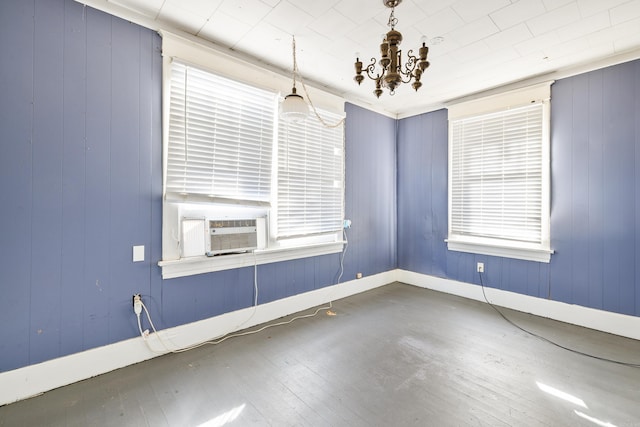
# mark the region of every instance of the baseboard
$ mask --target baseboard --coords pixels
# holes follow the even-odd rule
[[[149,338],[149,343],[156,352],[151,351],[141,337],[134,338],[10,371],[0,373],[0,406],[38,395],[50,390],[156,357],[167,352],[152,334]],[[394,270],[323,288],[253,307],[244,309],[188,324],[166,329],[160,332],[170,346],[185,347],[193,345],[295,313],[388,284],[395,281],[396,271]]]
[[[163,330],[161,334],[174,346],[186,347],[243,329],[248,328],[323,304],[363,292],[397,281],[411,285],[485,302],[481,288],[476,285],[398,269],[293,296],[261,305],[232,312],[211,318]],[[149,341],[156,352],[151,351],[143,340],[138,337],[18,369],[0,373],[0,406],[40,394],[50,390],[150,359],[166,352],[152,334]],[[488,300],[496,305],[630,338],[640,340],[640,317],[630,316],[543,299],[486,287]]]
[[[492,304],[568,323],[633,339],[640,340],[640,317],[626,315],[534,297],[492,288],[485,288],[487,298]],[[484,302],[484,297],[480,286],[403,270],[396,270],[396,280],[407,284],[443,292],[467,298]]]

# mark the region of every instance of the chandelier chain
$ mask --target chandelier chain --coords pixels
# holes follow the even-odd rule
[[[394,14],[395,8],[392,8],[392,10],[387,24],[390,29],[393,30],[395,29],[395,25],[397,25],[398,21]]]

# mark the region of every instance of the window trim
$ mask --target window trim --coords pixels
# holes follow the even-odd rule
[[[449,114],[448,171],[448,230],[446,242],[449,250],[470,253],[548,263],[553,253],[550,244],[550,204],[551,200],[550,163],[550,88],[554,81],[549,81],[540,84],[483,98],[475,99],[448,106]],[[452,233],[452,169],[452,133],[451,129],[453,120],[482,115],[527,105],[533,102],[543,103],[542,132],[543,136],[542,145],[542,175],[541,226],[542,238],[540,243],[513,242],[505,240],[486,237],[460,235]]]
[[[161,261],[157,264],[162,268],[162,279],[168,279],[206,273],[246,267],[253,267],[258,265],[338,253],[343,250],[344,241],[336,241],[302,246],[280,247],[265,249],[239,254],[233,254],[214,257],[195,257]]]

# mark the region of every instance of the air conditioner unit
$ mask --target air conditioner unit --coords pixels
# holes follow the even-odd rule
[[[208,228],[207,253],[209,256],[228,253],[245,252],[258,248],[258,230],[257,219],[230,219],[218,220],[208,219],[207,230]]]
[[[247,252],[256,249],[263,249],[266,245],[266,218],[236,219],[201,219],[183,218],[182,223],[183,234],[182,257],[209,255],[210,256],[226,254]]]

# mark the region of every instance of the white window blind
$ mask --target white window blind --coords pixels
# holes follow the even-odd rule
[[[250,202],[268,202],[270,197],[271,171],[275,116],[276,94],[221,77],[216,75],[174,60],[171,66],[171,87],[168,144],[166,171],[166,193],[207,196],[211,198]]]
[[[300,123],[279,122],[277,186],[277,237],[291,237],[338,231],[342,229],[344,188],[344,125],[332,128],[324,127],[314,116]],[[317,111],[327,123],[336,123],[343,118],[339,115],[323,111]]]
[[[547,209],[543,198],[548,197],[546,182],[544,104],[540,102],[521,107],[465,118],[450,120],[450,222],[449,240],[461,240],[479,238],[500,241],[507,245],[529,245],[543,249],[548,246]]]

